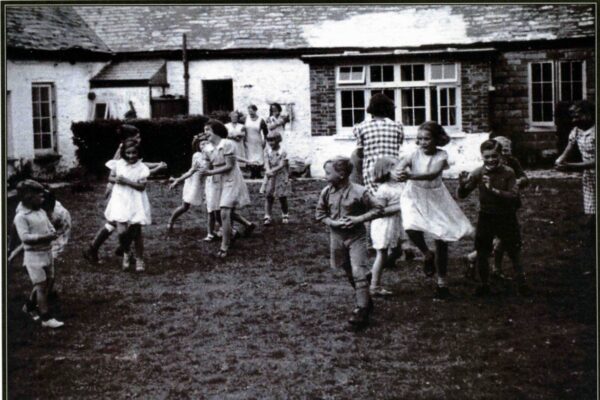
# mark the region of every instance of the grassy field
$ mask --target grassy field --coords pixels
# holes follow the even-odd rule
[[[61,330],[43,330],[20,311],[31,286],[20,260],[7,271],[8,399],[50,398],[227,399],[307,398],[322,399],[592,399],[596,398],[596,275],[593,257],[585,251],[580,180],[534,180],[524,197],[520,214],[524,244],[524,263],[534,295],[523,299],[509,287],[495,287],[492,298],[481,300],[471,297],[476,284],[463,278],[462,256],[473,247],[470,240],[450,245],[450,286],[454,297],[447,301],[432,301],[434,282],[423,275],[419,261],[400,262],[396,268],[384,272],[383,280],[396,294],[388,300],[376,299],[372,326],[359,334],[347,330],[346,321],[353,306],[352,291],[341,272],[328,268],[328,236],[324,227],[313,221],[314,207],[323,182],[311,181],[296,182],[291,200],[292,218],[290,225],[259,226],[251,238],[240,240],[225,262],[214,258],[217,244],[200,241],[205,234],[205,213],[198,207],[183,217],[169,236],[165,228],[169,213],[180,203],[180,192],[168,193],[166,183],[152,182],[148,188],[155,224],[145,229],[147,273],[122,273],[115,255],[116,237],[111,237],[100,253],[105,264],[90,267],[80,254],[102,222],[104,185],[96,185],[91,193],[72,193],[68,187],[57,191],[58,199],[72,212],[74,227],[70,244],[56,265],[60,303],[58,314],[67,325]],[[244,212],[257,222],[263,218],[257,183],[249,185],[256,204]],[[476,220],[477,194],[460,204],[471,220]],[[446,182],[452,191],[456,182]],[[511,275],[508,261],[504,270]]]

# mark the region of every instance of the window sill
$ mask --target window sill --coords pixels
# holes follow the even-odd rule
[[[554,125],[548,125],[544,126],[531,126],[525,129],[525,133],[545,132],[556,132],[556,126]]]
[[[43,154],[36,154],[33,160],[34,162],[35,163],[39,165],[47,165],[55,163],[59,161],[62,157],[60,154],[54,153],[47,153]]]

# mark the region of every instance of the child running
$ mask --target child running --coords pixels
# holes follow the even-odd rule
[[[424,255],[424,271],[427,276],[432,276],[437,271],[437,282],[435,297],[439,299],[446,299],[451,295],[447,286],[448,242],[455,241],[472,234],[473,228],[444,185],[442,179],[442,171],[449,168],[447,152],[437,147],[447,145],[450,139],[442,127],[435,122],[428,121],[419,126],[417,137],[417,149],[403,161],[402,167],[408,166],[411,172],[403,171],[399,177],[399,181],[408,181],[402,194],[401,203],[403,226],[410,239]],[[435,241],[436,253],[430,250],[424,238],[424,233],[431,235]]]
[[[353,167],[348,157],[338,157],[327,161],[324,165],[325,174],[328,184],[321,192],[316,209],[316,220],[322,222],[329,227],[330,235],[330,259],[331,267],[343,269],[350,283],[355,290],[356,307],[348,321],[352,326],[361,327],[368,325],[370,315],[373,309],[369,291],[370,273],[368,266],[367,243],[367,234],[364,222],[374,219],[382,215],[383,207],[375,197],[364,187],[350,182],[349,176]]]
[[[168,231],[171,232],[173,228],[173,225],[177,218],[189,210],[191,205],[198,206],[202,204],[203,200],[203,178],[198,171],[208,168],[208,155],[213,151],[213,146],[209,143],[207,135],[197,135],[192,141],[192,148],[194,152],[192,159],[192,164],[190,169],[184,174],[178,178],[169,186],[169,190],[172,190],[176,187],[183,181],[184,183],[182,197],[182,204],[174,210],[169,220],[168,227]],[[209,225],[209,234],[212,232]]]
[[[477,253],[477,265],[481,281],[481,285],[477,289],[474,295],[483,297],[490,295],[488,258],[493,248],[492,245],[494,237],[498,237],[512,262],[517,276],[517,280],[521,294],[525,295],[529,293],[520,259],[521,239],[519,226],[516,213],[518,208],[519,196],[515,174],[513,170],[500,162],[501,156],[501,147],[499,143],[493,140],[487,140],[481,144],[480,148],[483,160],[483,166],[476,169],[469,174],[465,171],[460,173],[457,194],[459,198],[464,198],[477,187],[479,191],[480,209],[475,238],[475,246]]]
[[[406,238],[402,224],[402,219],[400,209],[400,199],[405,184],[398,181],[398,176],[395,172],[396,167],[400,163],[399,159],[391,157],[382,157],[375,162],[373,174],[374,180],[378,185],[375,196],[385,208],[384,217],[371,221],[370,229],[372,245],[376,252],[376,258],[373,265],[370,292],[371,296],[388,296],[394,293],[379,285],[383,268],[394,263],[399,256],[401,251],[400,242]]]
[[[41,207],[44,201],[44,186],[33,180],[25,180],[17,186],[18,193],[21,200],[21,206],[15,217],[14,222],[18,235],[24,247],[24,257],[23,262],[33,285],[33,289],[27,302],[22,309],[35,319],[38,309],[42,327],[55,328],[63,327],[64,323],[53,318],[50,313],[48,302],[48,296],[54,282],[54,268],[52,250],[52,242],[58,238],[58,234],[52,225],[46,213]]]
[[[289,211],[287,198],[291,192],[291,184],[289,178],[289,165],[286,151],[281,148],[281,144],[282,138],[280,133],[274,131],[267,134],[267,146],[264,151],[265,167],[265,177],[259,193],[265,194],[265,208],[264,225],[271,225],[272,221],[272,210],[275,198],[278,198],[281,206],[282,214],[282,223],[285,224],[289,223]]]
[[[151,210],[147,194],[145,190],[147,179],[150,174],[150,169],[140,160],[139,143],[134,140],[126,140],[121,147],[121,159],[107,161],[106,166],[112,170],[109,180],[114,186],[105,213],[105,218],[109,221],[115,221],[117,225],[117,231],[119,235],[119,243],[124,252],[122,263],[123,271],[129,270],[131,261],[130,247],[131,243],[135,242],[136,272],[143,272],[145,268],[143,257],[143,245],[142,226],[151,224]]]

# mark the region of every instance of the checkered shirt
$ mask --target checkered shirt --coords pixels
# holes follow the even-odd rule
[[[595,141],[596,137],[595,130],[595,125],[589,129],[584,131],[575,127],[569,135],[569,142],[576,144],[582,156],[583,162],[595,161],[595,154],[596,148]],[[595,169],[586,169],[583,173],[582,182],[583,190],[584,210],[585,214],[596,214],[596,178]]]
[[[386,118],[382,120],[376,119],[366,120],[355,126],[353,132],[357,142],[357,147],[363,148],[364,155],[363,168],[363,174],[364,184],[373,195],[377,188],[377,184],[373,180],[373,167],[377,159],[387,156],[399,157],[401,146],[404,138],[403,129],[401,124]]]

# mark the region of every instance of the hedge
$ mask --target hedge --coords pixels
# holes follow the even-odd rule
[[[98,120],[73,123],[71,127],[73,134],[73,142],[77,148],[76,155],[80,165],[88,172],[97,176],[102,176],[108,173],[105,163],[112,158],[121,140],[117,133],[117,128],[124,123],[136,126],[140,131],[142,140],[141,151],[142,158],[146,161],[152,162],[165,161],[168,165],[168,173],[172,175],[181,174],[189,169],[193,152],[191,146],[193,136],[203,131],[205,123],[209,120],[206,116],[197,115],[180,118],[138,119],[125,121],[117,120]]]

